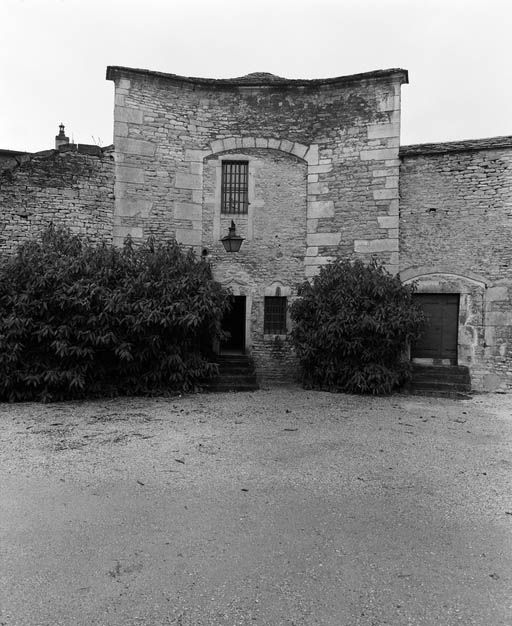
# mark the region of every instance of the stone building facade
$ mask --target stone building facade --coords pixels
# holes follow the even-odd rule
[[[223,80],[192,78],[122,67],[108,67],[107,78],[115,84],[114,148],[76,147],[56,137],[56,150],[31,155],[0,152],[0,250],[8,250],[49,221],[65,223],[93,237],[121,243],[128,234],[137,240],[152,235],[175,238],[186,247],[192,247],[210,263],[215,277],[234,292],[235,306],[229,324],[233,339],[220,349],[244,351],[253,355],[261,382],[292,380],[297,368],[288,340],[290,325],[288,309],[300,282],[315,275],[321,267],[339,255],[369,259],[375,256],[406,281],[415,281],[420,294],[431,294],[442,313],[434,343],[440,337],[440,352],[426,350],[430,360],[452,362],[470,367],[474,389],[512,389],[512,289],[510,235],[512,225],[511,182],[512,138],[400,147],[400,89],[408,79],[406,70],[394,69],[323,80],[289,80],[263,73]],[[240,252],[226,253],[221,241],[233,221],[244,240]],[[444,323],[456,323],[455,339],[445,339]],[[413,350],[412,357],[421,362],[429,359]]]

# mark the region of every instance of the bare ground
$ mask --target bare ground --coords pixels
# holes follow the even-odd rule
[[[464,401],[415,397],[365,398],[285,388],[245,394],[226,394],[154,399],[130,398],[84,403],[0,405],[0,626],[116,625],[384,625],[503,626],[512,624],[512,396],[478,396]]]

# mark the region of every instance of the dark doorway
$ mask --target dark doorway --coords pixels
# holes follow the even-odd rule
[[[231,309],[224,316],[222,323],[222,329],[230,333],[230,337],[221,343],[220,348],[222,353],[229,352],[234,352],[243,353],[245,350],[245,331],[246,309],[246,296],[233,296]]]
[[[457,364],[458,323],[459,309],[459,294],[414,294],[414,301],[422,308],[426,318],[426,323],[423,335],[412,347],[410,356],[414,359],[431,359],[434,363],[438,362]]]

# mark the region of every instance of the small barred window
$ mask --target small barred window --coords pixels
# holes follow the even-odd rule
[[[286,328],[287,298],[285,297],[265,297],[264,304],[264,334],[286,334],[287,330]]]
[[[221,213],[228,214],[247,214],[248,210],[248,161],[222,161],[222,168],[221,199]]]

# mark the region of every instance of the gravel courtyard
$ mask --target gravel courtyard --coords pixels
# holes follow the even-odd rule
[[[512,396],[493,395],[457,400],[414,397],[366,398],[285,388],[248,393],[148,399],[129,398],[81,403],[0,405],[0,626],[271,625],[449,625],[510,626],[512,619]]]

